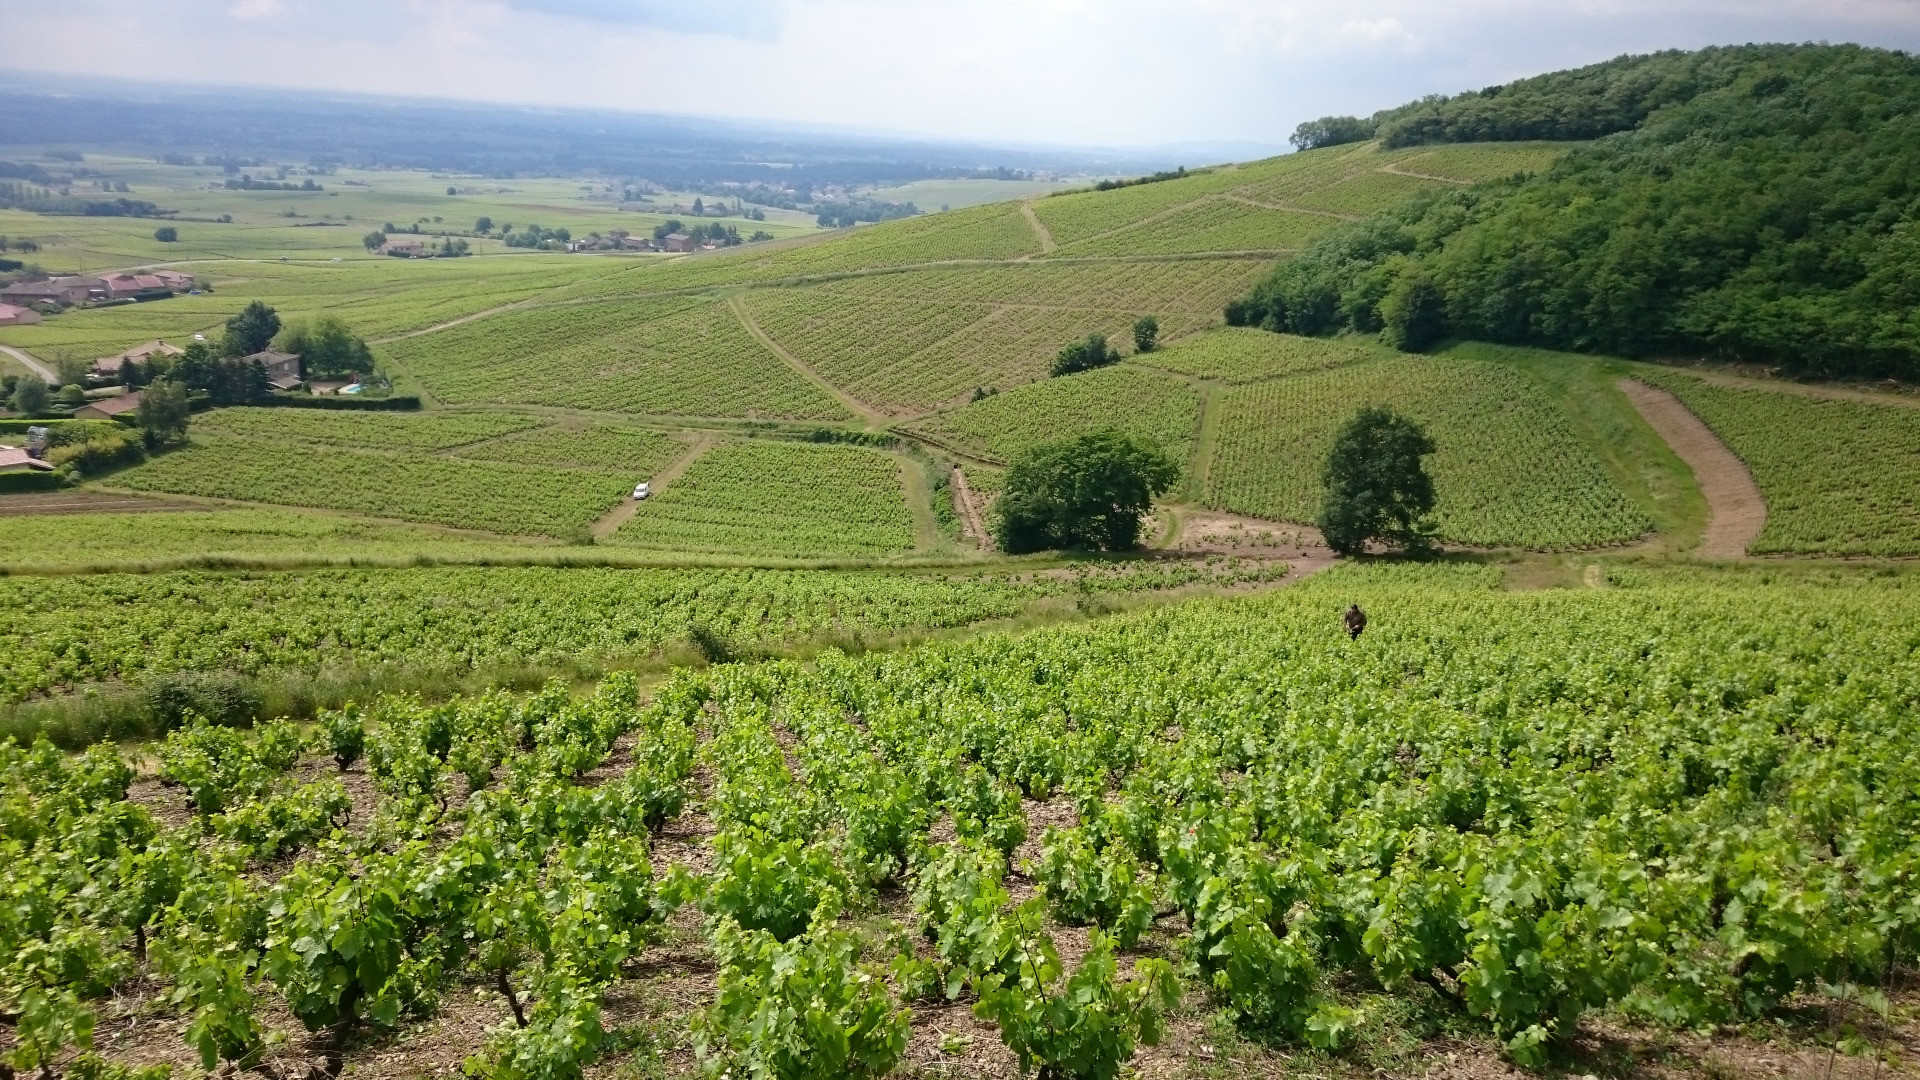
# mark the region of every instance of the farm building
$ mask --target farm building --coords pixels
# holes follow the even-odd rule
[[[54,467],[47,462],[31,456],[27,450],[9,447],[0,447],[0,473],[5,473],[50,470]]]
[[[77,419],[112,420],[131,413],[138,409],[142,396],[139,392],[97,400],[75,410],[73,415]]]
[[[0,301],[21,306],[43,300],[67,307],[87,302],[93,290],[99,287],[97,279],[69,276],[31,282],[17,282],[0,289]]]
[[[116,272],[102,276],[99,280],[100,292],[104,292],[104,298],[113,300],[130,299],[138,300],[163,298],[173,295],[173,289],[166,281],[153,274],[135,274]],[[94,290],[90,290],[90,295],[95,295]]]
[[[27,307],[4,303],[0,303],[0,326],[17,325],[26,325],[38,323],[43,319],[39,312]]]
[[[425,256],[427,252],[425,241],[417,237],[406,236],[402,237],[390,237],[380,245],[378,253],[395,257],[416,258]]]
[[[156,339],[118,354],[98,358],[94,362],[90,373],[96,378],[117,379],[123,363],[149,364],[155,357],[169,357],[182,355],[185,350]]]
[[[663,241],[663,249],[670,252],[691,252],[697,250],[698,246],[689,235],[682,233],[673,233],[666,236]]]
[[[266,350],[243,357],[246,362],[259,362],[266,370],[269,383],[275,390],[289,390],[299,385],[301,381],[300,359],[298,355]]]

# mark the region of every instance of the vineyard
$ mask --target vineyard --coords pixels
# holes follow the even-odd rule
[[[639,477],[650,475],[686,453],[688,444],[656,431],[595,424],[587,427],[554,427],[515,434],[461,449],[458,456],[480,460],[571,468],[616,470]]]
[[[1130,434],[1155,442],[1184,468],[1190,456],[1200,420],[1200,395],[1190,384],[1174,375],[1128,363],[1070,376],[1052,378],[976,401],[956,410],[917,420],[909,430],[961,451],[1005,462],[1031,444],[1117,426]]]
[[[589,1069],[870,1078],[936,1061],[974,1071],[1112,1078],[1128,1060],[1174,1070],[1199,1038],[1279,1067],[1352,1061],[1417,1071],[1437,1053],[1500,1053],[1529,1068],[1565,1060],[1591,1013],[1656,1030],[1735,1025],[1817,992],[1860,1017],[1886,1008],[1877,986],[1912,957],[1920,816],[1912,589],[1902,580],[1756,583],[1675,572],[1617,573],[1608,588],[1512,594],[1486,568],[1350,568],[1252,599],[1198,601],[1098,623],[862,656],[681,670],[643,699],[625,674],[578,698],[559,684],[522,699],[493,693],[430,708],[404,696],[248,733],[188,722],[156,746],[157,773],[139,777],[110,745],[68,758],[47,745],[6,751],[6,991],[16,1014],[13,1068],[107,1069],[87,1048],[136,1061],[335,1072],[374,1061],[402,1073],[577,1080]],[[1366,638],[1349,643],[1335,616],[1352,599],[1376,614]]]
[[[498,533],[574,538],[623,497],[636,479],[632,474],[573,470],[339,449],[320,454],[298,444],[210,435],[196,437],[193,444],[111,476],[112,487],[128,490],[340,510]]]
[[[837,419],[847,416],[844,408],[756,340],[727,305],[702,298],[676,298],[539,308],[506,313],[440,332],[394,342],[386,347],[391,358],[445,401],[462,404],[529,404],[632,413],[746,418]]]
[[[66,568],[144,566],[173,561],[220,561],[287,558],[303,560],[400,560],[428,556],[456,559],[527,552],[536,538],[471,537],[431,528],[350,518],[331,513],[247,507],[176,510],[157,515],[147,512],[102,512],[44,515],[0,515],[0,568],[10,573]]]
[[[1898,555],[1920,555],[1920,409],[1858,401],[1810,398],[1766,389],[1736,389],[1717,386],[1687,374],[1647,367],[1634,376],[1673,392],[1746,462],[1767,501],[1767,522],[1751,552]]]
[[[679,479],[645,502],[611,542],[677,550],[717,551],[803,557],[842,555],[878,556],[902,552],[915,546],[913,519],[904,499],[899,460],[885,453],[857,447],[754,440],[724,443],[699,456]]]
[[[493,412],[441,412],[408,414],[241,407],[213,411],[194,418],[195,431],[208,430],[227,435],[312,442],[338,446],[421,451],[443,450],[540,426],[541,421],[527,416]]]
[[[1272,252],[1301,249],[1336,222],[1322,216],[1266,207],[1218,196],[1149,219],[1144,222],[1063,247],[1057,253],[1058,257],[1146,255],[1203,252]]]
[[[183,572],[72,577],[0,577],[0,594],[9,617],[0,622],[0,705],[104,682],[140,683],[174,673],[230,672],[249,676],[392,668],[420,676],[482,669],[587,670],[644,659],[687,643],[693,627],[746,653],[830,634],[854,635],[949,627],[1018,614],[1037,601],[1059,595],[1139,593],[1198,584],[1233,584],[1269,575],[1262,565],[1084,567],[1073,575],[1019,576],[1001,573],[962,576],[781,570],[461,567],[241,573]]]
[[[1536,173],[1545,171],[1577,144],[1549,143],[1509,143],[1505,144],[1460,144],[1428,149],[1401,160],[1398,166],[1408,172],[1473,182],[1483,182],[1501,179],[1519,173]]]
[[[1357,175],[1295,197],[1288,204],[1305,209],[1359,216],[1389,208],[1421,193],[1446,189],[1447,185],[1441,182],[1405,175],[1375,171]]]
[[[1337,340],[1301,337],[1246,328],[1221,328],[1183,340],[1147,355],[1132,357],[1136,362],[1204,379],[1237,384],[1340,367],[1391,355],[1391,351],[1363,338]]]
[[[1458,543],[1547,549],[1584,547],[1632,540],[1650,528],[1590,448],[1579,440],[1543,390],[1512,368],[1440,356],[1394,358],[1230,389],[1222,399],[1217,446],[1207,474],[1207,505],[1276,520],[1316,521],[1321,497],[1320,470],[1337,428],[1360,407],[1387,404],[1425,425],[1440,449],[1431,460],[1441,537]]]

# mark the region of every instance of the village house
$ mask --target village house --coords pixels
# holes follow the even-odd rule
[[[73,415],[77,419],[112,420],[133,413],[140,405],[142,394],[137,392],[93,401],[75,410]]]
[[[163,280],[155,274],[135,274],[117,272],[101,276],[98,282],[106,300],[138,300],[164,298],[172,295],[174,290]]]
[[[70,306],[87,302],[93,289],[98,287],[98,279],[69,276],[31,282],[15,282],[0,289],[0,302],[18,305],[28,305],[38,302],[49,302],[63,306]]]
[[[183,293],[191,291],[195,287],[196,281],[192,275],[166,269],[154,270],[152,275],[160,280],[176,293]]]
[[[299,355],[266,350],[243,357],[246,362],[259,362],[266,370],[269,383],[275,390],[289,390],[298,386],[302,381]]]
[[[12,304],[0,303],[0,326],[19,325],[28,325],[38,323],[42,320],[41,314],[29,307],[17,306]]]
[[[393,236],[385,240],[378,249],[380,254],[398,257],[417,258],[426,255],[425,241],[418,237],[408,236]]]
[[[26,449],[7,447],[0,447],[0,473],[36,471],[49,471],[54,467],[47,462],[31,456]]]
[[[672,233],[665,237],[663,243],[664,250],[671,252],[691,252],[697,250],[697,246],[689,235],[684,233]]]
[[[91,371],[93,377],[101,379],[118,379],[122,364],[128,362],[144,365],[150,364],[155,357],[172,357],[182,355],[184,350],[160,340],[155,340],[127,350],[119,354],[99,358],[94,361]]]

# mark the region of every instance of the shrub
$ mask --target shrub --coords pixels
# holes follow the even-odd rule
[[[1118,362],[1121,358],[1118,352],[1110,347],[1104,334],[1092,333],[1087,338],[1070,343],[1061,349],[1051,369],[1051,376],[1061,376],[1098,368]]]

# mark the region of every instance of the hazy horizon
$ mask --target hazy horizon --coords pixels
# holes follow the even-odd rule
[[[1909,0],[1684,0],[1466,1],[1440,8],[1404,0],[1261,2],[1257,0],[1045,0],[894,0],[712,0],[701,4],[648,0],[201,0],[89,12],[86,18],[24,0],[0,0],[16,70],[57,79],[111,77],[170,84],[338,92],[512,106],[579,108],[774,125],[807,125],[896,139],[1069,148],[1147,149],[1230,144],[1279,148],[1299,121],[1331,113],[1363,114],[1432,93],[1451,93],[1632,53],[1759,41],[1844,41],[1900,49],[1920,48],[1920,4]]]

